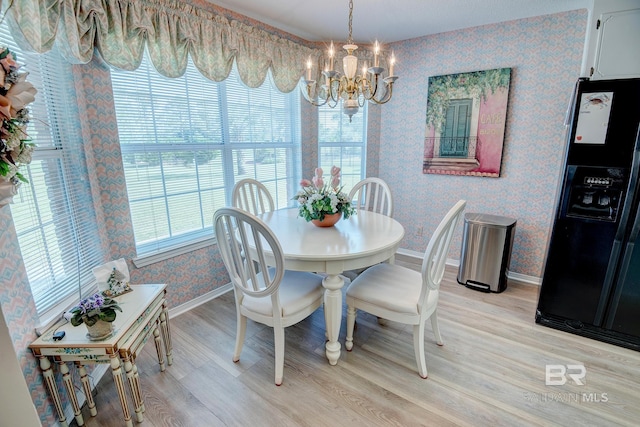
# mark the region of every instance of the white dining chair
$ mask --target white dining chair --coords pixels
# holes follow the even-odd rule
[[[232,194],[232,206],[242,209],[256,215],[274,210],[274,201],[272,196],[264,184],[254,179],[247,178],[239,181],[234,186]]]
[[[370,177],[362,180],[355,184],[349,194],[349,198],[355,208],[367,210],[379,213],[391,217],[393,216],[393,202],[391,192],[389,187],[385,181],[379,178],[374,177]]]
[[[229,273],[234,289],[237,320],[236,340],[233,361],[238,363],[243,346],[248,318],[254,321],[273,328],[274,332],[275,360],[275,385],[281,385],[283,377],[285,342],[284,329],[299,322],[307,317],[320,307],[323,301],[322,276],[311,273],[285,270],[283,253],[279,242],[271,230],[258,218],[242,209],[229,207],[218,209],[214,215],[214,227],[219,249],[225,266]],[[254,262],[243,263],[243,254],[249,254]]]
[[[348,199],[352,202],[352,206],[356,208],[376,212],[391,217],[393,216],[393,201],[391,192],[389,187],[385,181],[376,177],[370,177],[362,180],[355,184],[349,194]],[[343,276],[353,280],[367,268],[362,268],[344,271]]]
[[[440,284],[443,277],[447,255],[456,226],[459,222],[467,202],[461,199],[449,211],[440,223],[431,238],[424,254],[421,272],[393,264],[383,263],[369,268],[352,282],[346,292],[347,314],[347,330],[345,347],[350,352],[353,347],[353,335],[357,309],[363,310],[381,318],[405,324],[413,325],[413,341],[415,357],[419,374],[423,379],[428,377],[424,351],[424,330],[426,320],[430,318],[437,345],[443,346],[437,320],[437,308]]]

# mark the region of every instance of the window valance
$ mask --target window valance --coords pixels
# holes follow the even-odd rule
[[[42,53],[49,51],[56,41],[67,59],[73,63],[88,63],[96,47],[107,64],[131,71],[139,66],[146,45],[155,68],[168,78],[184,75],[189,54],[202,75],[215,81],[222,81],[228,76],[235,58],[241,79],[248,86],[254,88],[261,85],[270,69],[278,89],[286,93],[295,89],[304,71],[304,65],[310,56],[316,64],[322,55],[320,50],[310,48],[285,38],[180,1],[164,0],[14,0],[9,8],[8,14],[15,36],[24,47]]]

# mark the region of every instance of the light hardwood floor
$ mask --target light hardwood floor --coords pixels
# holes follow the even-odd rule
[[[640,422],[640,353],[534,324],[538,287],[511,282],[502,294],[486,294],[465,288],[456,282],[457,269],[448,268],[442,288],[439,306],[440,328],[446,345],[437,347],[428,322],[425,346],[429,376],[424,380],[418,376],[413,353],[411,327],[394,323],[381,327],[373,316],[358,312],[353,352],[343,351],[337,366],[330,366],[324,355],[324,320],[321,308],[306,320],[286,330],[284,381],[281,387],[274,386],[273,334],[271,329],[250,322],[240,363],[232,363],[235,329],[235,309],[231,292],[171,320],[175,361],[163,374],[159,371],[153,345],[149,342],[137,361],[146,409],[144,427],[169,426],[387,426],[449,425],[493,426],[563,425],[568,426],[637,426]],[[87,426],[122,426],[122,413],[111,376],[107,373],[98,384],[96,397],[98,416],[92,418],[85,407],[83,413]],[[546,364],[566,365],[583,364],[586,369],[585,385],[576,385],[569,377],[565,385],[545,385]],[[344,344],[344,318],[340,340]]]

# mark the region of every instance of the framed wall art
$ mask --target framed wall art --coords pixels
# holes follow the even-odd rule
[[[511,71],[511,67],[429,77],[423,167],[423,173],[493,177],[499,177],[502,157]]]

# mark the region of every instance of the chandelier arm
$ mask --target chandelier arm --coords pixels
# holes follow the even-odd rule
[[[373,85],[369,79],[365,77],[366,78],[361,78],[362,88],[361,92],[362,96],[365,100],[369,100],[374,96],[374,92],[372,92]]]
[[[392,96],[393,82],[389,83],[385,83],[387,89],[385,95],[382,99],[371,98],[370,101],[374,102],[376,104],[381,105],[386,103],[390,100]]]
[[[375,99],[375,97],[378,91],[379,84],[378,75],[374,73],[374,78],[372,82],[370,80],[369,89],[369,95],[366,100],[370,100]]]
[[[316,90],[315,96],[312,96],[311,91],[311,84],[307,84],[306,87],[306,91],[302,91],[304,97],[308,102],[317,107],[325,105],[327,102],[329,97],[328,96],[324,98],[320,97],[320,91]]]
[[[334,103],[334,107],[338,103],[342,89],[342,78],[333,78],[330,80],[330,84],[328,94],[328,98],[330,98]]]

